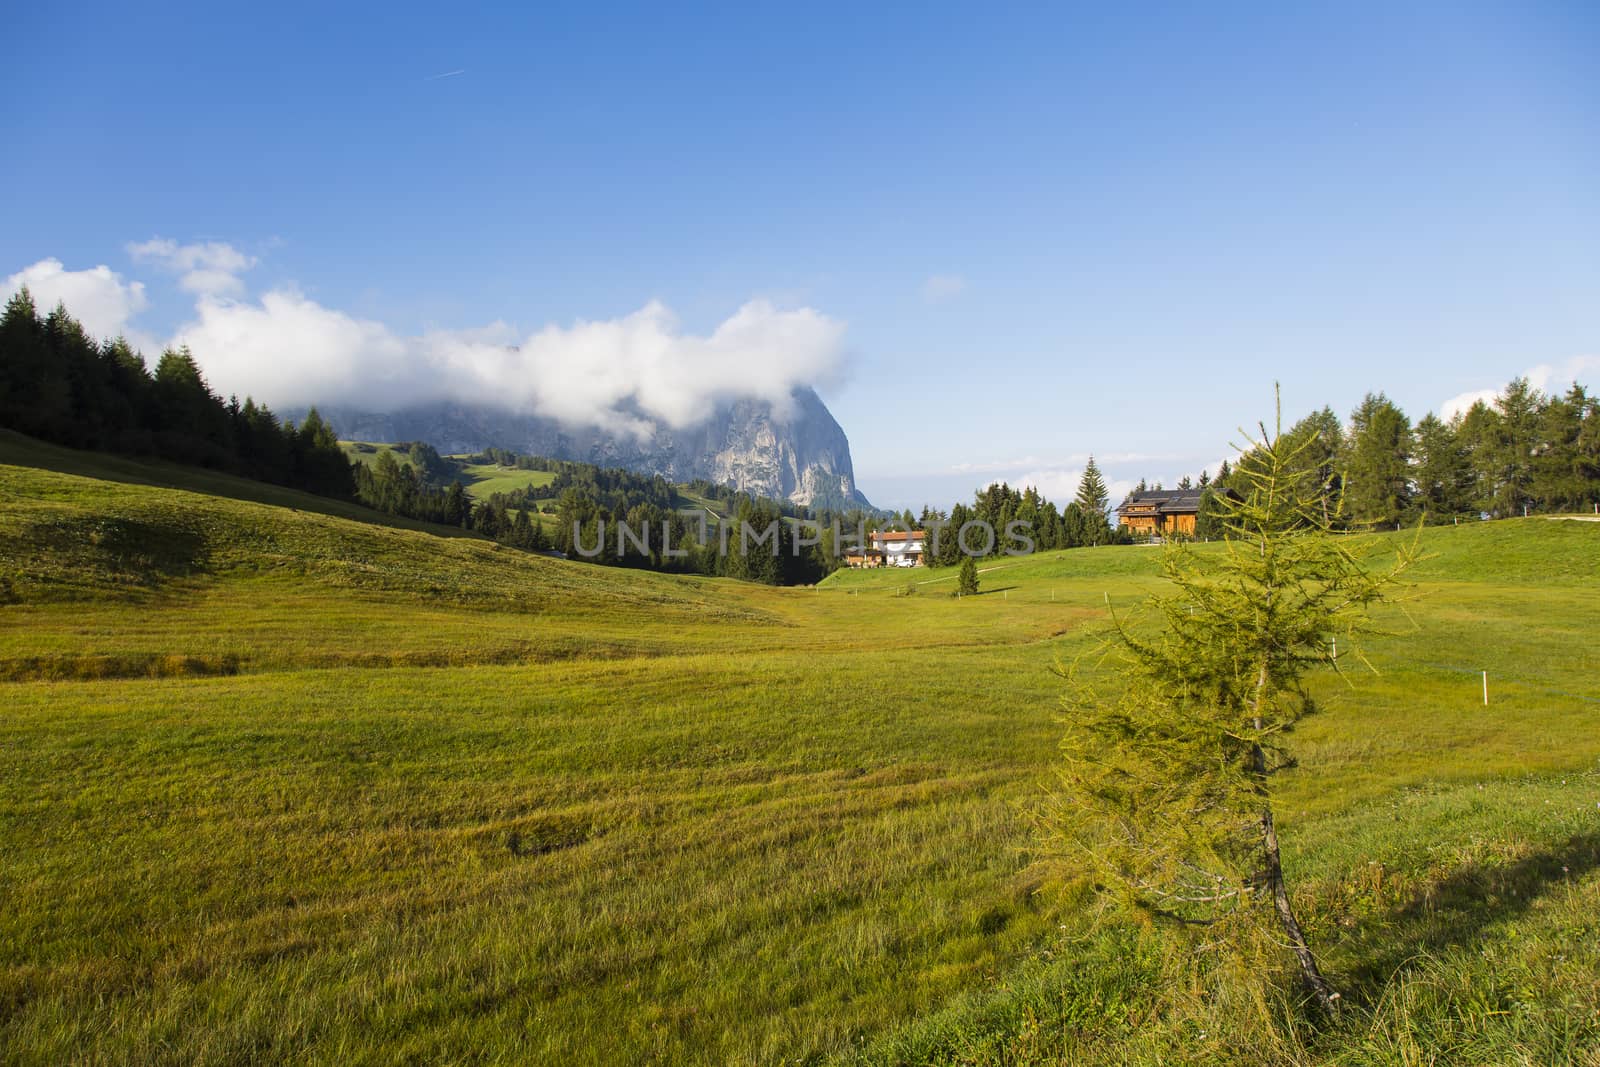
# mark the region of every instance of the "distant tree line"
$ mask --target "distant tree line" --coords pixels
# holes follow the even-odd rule
[[[42,318],[25,286],[10,298],[0,319],[0,426],[66,446],[154,457],[218,469],[264,481],[340,498],[351,498],[356,490],[350,467],[331,428],[313,408],[299,426],[281,421],[265,406],[231,397],[226,402],[212,391],[187,348],[164,351],[153,373],[124,338],[96,342],[61,304]]]
[[[768,499],[702,480],[689,482],[682,492],[660,477],[555,460],[557,479],[548,485],[510,493],[513,503],[555,499],[556,545],[562,552],[604,563],[686,573],[727,576],[776,585],[812,584],[839,567],[852,539],[883,525],[885,514],[858,507],[839,510]],[[629,539],[619,524],[635,535],[649,529],[648,543],[642,546]]]
[[[682,573],[727,576],[779,586],[816,583],[839,564],[826,548],[826,533],[813,545],[798,542],[814,533],[788,520],[800,519],[821,523],[826,521],[807,514],[795,515],[793,506],[742,494],[726,519],[704,511],[698,518],[677,506],[666,508],[644,500],[617,511],[600,504],[581,488],[568,488],[556,503],[556,543],[567,555],[602,563]]]
[[[1304,417],[1283,436],[1298,469],[1313,473],[1331,513],[1342,496],[1343,514],[1326,516],[1332,526],[1365,525],[1388,526],[1417,522],[1448,523],[1459,519],[1592,510],[1600,501],[1600,402],[1577,383],[1561,395],[1546,395],[1519,376],[1491,401],[1480,400],[1447,421],[1429,412],[1415,423],[1383,393],[1367,394],[1343,424],[1329,406]],[[1221,487],[1243,492],[1237,469],[1225,462],[1213,480],[1203,471],[1197,483],[1184,477],[1178,488],[1204,487],[1196,535],[1202,537],[1221,536],[1216,493]]]
[[[926,559],[930,565],[947,566],[959,564],[969,551],[982,556],[996,556],[1027,547],[1006,535],[1012,521],[1024,522],[1035,551],[1104,545],[1127,540],[1126,535],[1113,530],[1108,520],[1109,493],[1103,476],[1091,455],[1087,463],[1075,499],[1060,509],[1031,486],[1019,490],[1003,482],[992,484],[977,492],[971,505],[956,503],[947,511],[925,506],[915,525],[922,530],[943,523],[935,545],[930,535]],[[994,545],[984,554],[987,534],[975,527],[962,544],[959,533],[965,524],[976,521],[995,531]],[[910,512],[905,513],[903,524],[910,525]]]
[[[368,506],[385,513],[476,531],[500,543],[529,551],[546,551],[552,546],[535,513],[513,502],[507,494],[495,493],[486,501],[472,501],[459,477],[460,464],[439,455],[431,445],[423,442],[403,442],[380,452],[371,464],[355,463],[354,472],[357,499]],[[404,462],[395,456],[402,451],[408,457]]]

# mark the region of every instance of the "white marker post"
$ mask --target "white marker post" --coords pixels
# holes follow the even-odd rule
[[[1483,702],[1485,706],[1489,705],[1487,679],[1487,672],[1485,669],[1482,673],[1483,695]]]

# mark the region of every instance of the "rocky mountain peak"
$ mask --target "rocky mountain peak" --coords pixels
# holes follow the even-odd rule
[[[751,493],[806,505],[868,505],[855,483],[847,436],[814,390],[806,388],[795,391],[790,411],[784,416],[762,401],[740,400],[723,405],[699,423],[679,430],[656,422],[644,440],[594,427],[570,427],[541,416],[512,413],[482,406],[443,402],[390,413],[367,412],[345,407],[320,408],[342,438],[373,441],[425,440],[443,454],[476,452],[491,447],[654,474],[679,482],[703,479]]]

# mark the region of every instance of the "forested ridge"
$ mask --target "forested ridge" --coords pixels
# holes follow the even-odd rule
[[[0,320],[0,425],[37,438],[72,447],[152,457],[223,470],[250,478],[340,498],[350,498],[356,493],[353,475],[332,428],[313,409],[299,425],[281,421],[264,405],[231,397],[225,401],[213,392],[187,348],[164,351],[151,373],[141,355],[123,338],[97,342],[61,305],[42,317],[25,287],[11,297]]]
[[[1518,376],[1491,400],[1480,399],[1447,420],[1431,412],[1414,422],[1383,393],[1369,393],[1343,423],[1329,406],[1303,417],[1286,432],[1284,441],[1294,452],[1294,469],[1309,471],[1342,511],[1331,518],[1333,525],[1391,527],[1415,522],[1446,523],[1467,519],[1515,517],[1528,514],[1590,512],[1600,503],[1600,401],[1576,382],[1564,392],[1549,396]],[[1225,462],[1214,480],[1204,471],[1197,482],[1185,477],[1178,486],[1241,488],[1236,468]],[[1215,506],[1203,506],[1199,534],[1216,536]]]
[[[1284,435],[1285,448],[1293,455],[1291,470],[1307,470],[1327,493],[1332,528],[1372,527],[1389,528],[1414,522],[1440,523],[1547,513],[1593,512],[1600,503],[1600,402],[1581,383],[1550,396],[1518,376],[1491,400],[1481,399],[1446,420],[1431,412],[1414,422],[1382,392],[1367,394],[1345,422],[1328,405],[1300,419]],[[1035,490],[995,482],[977,493],[972,504],[958,503],[947,511],[925,507],[918,523],[949,522],[935,558],[941,564],[956,564],[961,556],[952,535],[965,522],[982,519],[1002,534],[994,554],[1016,546],[1002,536],[1008,521],[1028,521],[1039,549],[1066,548],[1128,540],[1129,535],[1103,521],[1112,503],[1103,478],[1091,456],[1075,500],[1059,511]],[[1223,537],[1218,493],[1245,491],[1236,465],[1224,461],[1214,476],[1209,470],[1181,478],[1173,488],[1202,490],[1196,537]],[[1141,480],[1134,491],[1164,488]]]
[[[1435,523],[1482,515],[1499,518],[1535,513],[1591,511],[1600,500],[1600,402],[1578,383],[1559,395],[1546,395],[1521,377],[1512,380],[1493,401],[1479,400],[1447,421],[1430,412],[1415,423],[1383,393],[1369,393],[1342,424],[1329,406],[1309,415],[1290,428],[1288,441],[1305,446],[1297,462],[1341,494],[1348,522],[1390,525],[1424,518]]]

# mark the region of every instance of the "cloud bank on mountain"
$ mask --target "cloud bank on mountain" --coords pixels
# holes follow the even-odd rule
[[[160,237],[127,246],[131,257],[177,276],[179,287],[194,296],[193,312],[168,342],[190,347],[215,390],[284,408],[328,403],[387,412],[442,401],[470,402],[645,438],[656,424],[682,428],[699,422],[722,403],[744,399],[766,401],[780,418],[789,415],[794,389],[834,379],[843,361],[844,323],[808,307],[783,309],[764,299],[751,300],[706,334],[687,332],[670,309],[656,300],[620,318],[549,325],[524,335],[502,321],[477,328],[403,334],[378,321],[323,305],[292,286],[278,286],[248,297],[242,275],[256,265],[256,258],[219,242],[185,245]],[[143,286],[103,266],[69,272],[58,259],[42,260],[7,279],[6,295],[26,284],[42,306],[61,300],[96,336],[137,335],[129,320],[147,305]]]

